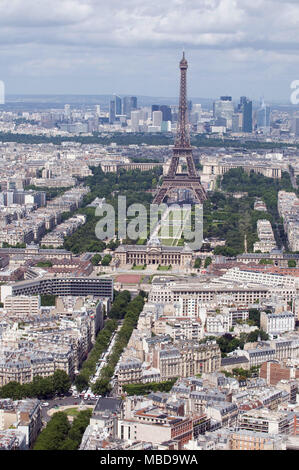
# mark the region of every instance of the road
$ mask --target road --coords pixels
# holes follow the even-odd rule
[[[109,346],[107,350],[103,355],[97,368],[94,377],[93,375],[90,379],[91,383],[95,383],[98,378],[100,377],[101,369],[107,364],[109,356],[111,353],[115,343],[117,336],[117,334],[122,326],[123,322],[123,320],[122,319],[119,323],[118,327],[113,334]]]
[[[42,406],[42,419],[44,426],[52,418],[48,414],[49,410],[54,410],[59,411],[59,407],[70,406],[91,405],[95,406],[97,399],[92,399],[84,400],[81,398],[76,398],[70,395],[70,396],[57,397],[51,400],[44,400],[43,403],[48,403],[48,406]],[[95,381],[99,378],[101,370],[107,363],[110,354],[114,346],[118,332],[122,326],[123,322],[122,319],[119,324],[117,329],[112,336],[109,346],[106,352],[104,353],[99,365],[96,370],[95,375],[90,379]],[[91,393],[90,389],[87,393]]]

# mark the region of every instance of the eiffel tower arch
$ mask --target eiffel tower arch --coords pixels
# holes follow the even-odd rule
[[[164,177],[162,185],[158,189],[153,201],[153,203],[158,204],[162,203],[168,196],[175,191],[182,190],[187,190],[191,192],[196,203],[201,203],[208,198],[201,182],[200,178],[197,174],[193,158],[189,132],[188,129],[187,106],[187,72],[188,64],[184,54],[179,66],[181,75],[180,80],[180,90],[179,111],[177,131],[175,145],[173,149],[173,154],[167,175]],[[186,163],[187,169],[187,173],[177,173],[179,162],[183,159]]]

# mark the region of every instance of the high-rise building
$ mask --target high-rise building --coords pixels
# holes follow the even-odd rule
[[[232,101],[232,97],[228,96],[222,96],[219,100],[215,101],[213,105],[213,114],[215,119],[222,118],[226,119],[226,127],[231,130],[232,124],[232,117],[234,113],[234,106]]]
[[[159,111],[160,109],[160,105],[157,105],[155,104],[151,106],[152,113],[155,111]]]
[[[243,127],[243,114],[241,113],[234,113],[232,117],[232,132],[241,132]]]
[[[133,132],[138,132],[139,130],[139,123],[141,116],[141,115],[140,111],[136,110],[135,111],[131,111],[131,128]]]
[[[121,115],[122,113],[122,101],[120,97],[115,95],[114,97],[115,103],[115,115]]]
[[[171,121],[172,119],[171,108],[169,106],[165,105],[161,105],[160,108],[161,113],[162,111],[162,120],[165,121]]]
[[[202,111],[202,107],[200,103],[195,103],[197,104],[193,104],[192,108],[192,112],[201,115]]]
[[[99,117],[101,112],[100,107],[100,105],[96,105],[95,108],[95,113],[97,117]]]
[[[172,112],[170,106],[164,105],[157,105],[155,104],[151,106],[152,115],[153,117],[153,113],[157,111],[161,111],[162,113],[162,120],[163,122],[172,121]]]
[[[113,98],[110,102],[109,118],[109,122],[112,123],[115,121],[116,116],[118,116],[122,114],[122,101],[120,97],[116,95],[114,95]]]
[[[238,111],[242,112],[243,118],[243,129],[242,127],[243,132],[246,132],[251,133],[252,131],[252,101],[251,101],[246,97],[244,96],[240,98],[240,103],[238,107]]]
[[[116,117],[115,110],[115,101],[113,100],[110,101],[109,114],[109,123],[112,124],[115,122],[115,115]]]
[[[132,116],[131,115],[131,111],[137,110],[137,97],[131,96],[132,97],[127,96],[123,98],[122,107],[123,107],[122,112],[122,114],[124,114],[128,117]]]
[[[70,106],[69,104],[65,104],[64,109],[64,115],[66,119],[69,119],[71,116]]]
[[[257,128],[265,133],[269,133],[270,131],[270,107],[265,104],[264,100],[262,100],[261,105],[261,106],[257,111]]]
[[[153,119],[152,117],[153,125],[154,126],[159,126],[161,127],[162,122],[163,118],[163,114],[162,111],[155,111],[152,113]]]
[[[299,117],[295,117],[293,120],[293,132],[295,135],[295,137],[299,137]]]

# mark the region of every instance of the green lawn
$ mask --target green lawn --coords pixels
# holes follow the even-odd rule
[[[162,244],[168,246],[172,246],[174,241],[174,239],[170,238],[162,238],[161,241]]]
[[[160,271],[168,271],[173,268],[170,266],[159,266],[157,269]]]
[[[138,239],[137,244],[138,245],[145,245],[147,241],[147,239]]]
[[[64,413],[68,415],[68,416],[72,416],[74,417],[78,416],[79,412],[78,408],[72,408],[64,410]]]
[[[135,265],[137,266],[133,266],[132,269],[133,270],[144,270],[145,268],[145,266],[143,265]]]

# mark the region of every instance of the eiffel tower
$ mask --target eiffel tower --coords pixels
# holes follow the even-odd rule
[[[181,75],[180,82],[180,90],[179,111],[177,132],[175,144],[173,150],[173,154],[168,172],[164,178],[161,186],[158,190],[153,201],[154,204],[159,204],[175,190],[188,190],[192,192],[195,202],[201,203],[208,198],[205,191],[201,184],[200,177],[197,175],[192,154],[192,148],[190,144],[190,137],[188,129],[187,106],[187,80],[186,82],[188,64],[185,58],[185,52],[184,54],[179,66]],[[181,158],[184,158],[187,164],[187,173],[177,173],[179,162]]]

